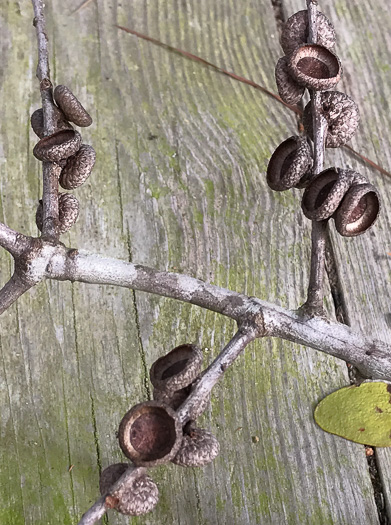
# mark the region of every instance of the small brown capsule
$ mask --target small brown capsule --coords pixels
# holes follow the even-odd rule
[[[62,234],[69,230],[77,220],[79,211],[79,204],[77,199],[71,194],[63,193],[59,195],[59,234]],[[43,204],[41,199],[37,208],[36,215],[36,223],[39,230],[42,231],[43,227]]]
[[[62,85],[57,85],[54,91],[54,97],[55,101],[65,115],[66,119],[81,127],[89,127],[92,123],[92,119],[91,117],[68,87]]]
[[[173,392],[186,387],[191,384],[200,372],[202,364],[202,351],[196,345],[190,344],[185,344],[177,347],[154,362],[150,370],[150,379],[155,388],[161,391],[169,391]]]
[[[35,134],[40,138],[44,138],[44,124],[43,111],[41,107],[32,113],[31,118],[31,126]],[[73,129],[70,123],[66,121],[65,116],[56,106],[53,106],[54,115],[56,132],[62,129]]]
[[[79,150],[81,143],[81,136],[76,130],[61,130],[43,138],[34,146],[33,153],[38,160],[52,162],[58,162],[75,154]]]
[[[336,55],[326,48],[317,44],[305,44],[295,49],[288,57],[288,71],[292,78],[300,85],[310,89],[320,91],[332,88],[338,83],[341,77],[342,67],[339,59]]]
[[[144,468],[134,468],[133,472],[134,476],[131,485],[119,490],[108,496],[110,504],[108,506],[125,515],[131,515],[136,516],[144,514],[151,511],[157,505],[159,494],[157,486],[151,478],[147,476]],[[110,465],[110,466],[103,470],[99,483],[101,495],[109,494],[111,486],[130,468],[130,465],[125,463]]]
[[[310,148],[305,137],[292,136],[279,145],[273,154],[269,162],[267,170],[267,182],[270,188],[276,191],[283,191],[299,185],[304,176],[308,173],[311,168],[313,163]]]
[[[352,138],[358,126],[360,118],[358,106],[351,98],[344,93],[336,91],[327,91],[320,94],[320,104],[321,112],[328,124],[325,146],[329,148],[336,148],[344,145]],[[313,135],[313,125],[312,118],[311,105],[309,102],[304,109],[303,124],[306,132],[311,139]]]
[[[68,158],[60,176],[59,183],[65,189],[69,190],[77,188],[83,184],[89,176],[94,166],[96,158],[96,154],[93,147],[85,144],[82,144],[79,150],[75,154]]]
[[[377,190],[373,185],[368,183],[351,187],[343,200],[334,217],[336,229],[340,235],[350,237],[359,235],[371,228],[378,216],[380,211],[380,198]]]
[[[380,210],[380,202],[378,193],[375,187],[368,183],[367,179],[353,170],[344,170],[337,168],[328,168],[315,177],[303,194],[302,205],[303,212],[308,219],[319,221],[334,218],[337,231],[344,236],[355,236],[363,233],[374,224]]]
[[[171,408],[156,401],[150,401],[136,405],[126,413],[121,422],[119,428],[118,437],[120,446],[123,452],[135,465],[142,466],[153,466],[166,463],[174,457],[179,449],[182,441],[182,427],[176,413]]]
[[[275,73],[276,82],[279,94],[281,98],[285,103],[293,105],[298,103],[301,99],[304,93],[305,89],[304,87],[299,85],[289,74],[288,69],[287,57],[284,56],[280,58],[276,64]]]
[[[218,455],[220,451],[220,444],[214,435],[206,430],[194,427],[184,434],[182,445],[177,454],[171,461],[176,464],[187,467],[198,467],[203,466],[213,461]]]
[[[308,10],[302,10],[291,16],[284,25],[281,36],[281,45],[286,55],[289,54],[297,47],[307,43],[309,34],[308,14]],[[329,19],[322,13],[318,11],[317,14],[317,43],[329,49],[333,48],[336,40],[335,31]]]

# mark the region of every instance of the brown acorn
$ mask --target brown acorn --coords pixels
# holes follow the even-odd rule
[[[339,81],[341,77],[342,69],[341,63],[338,57],[328,49],[318,44],[304,44],[293,51],[288,58],[288,70],[290,75],[298,84],[307,88],[319,91],[329,89],[335,86]]]
[[[126,413],[121,422],[119,428],[118,437],[120,446],[124,454],[137,466],[153,466],[166,463],[172,459],[176,454],[180,447],[182,439],[182,427],[178,418],[174,410],[167,406],[157,401],[148,401],[135,406]]]
[[[69,230],[73,226],[76,221],[78,217],[79,209],[79,205],[78,201],[74,195],[67,193],[59,193],[59,235],[63,234]],[[41,199],[36,212],[36,223],[39,230],[42,231],[43,225],[43,204]]]
[[[171,461],[176,464],[187,467],[198,467],[203,466],[213,461],[218,455],[220,451],[220,444],[214,435],[206,430],[195,427],[191,427],[188,431],[184,433],[182,444],[177,454]]]
[[[320,94],[320,105],[321,113],[325,118],[328,125],[325,146],[329,148],[337,148],[347,143],[353,136],[358,126],[360,118],[358,106],[351,98],[344,93],[336,91],[327,91]],[[309,102],[304,109],[303,124],[306,132],[312,139],[313,131],[313,122],[311,109],[311,105]]]
[[[202,351],[196,345],[190,344],[185,344],[177,347],[154,362],[150,370],[150,379],[154,387],[161,391],[172,392],[180,390],[191,384],[200,372],[202,364]]]
[[[297,47],[308,42],[309,31],[308,16],[308,10],[303,10],[294,14],[288,19],[283,28],[280,42],[285,54],[289,54]],[[327,17],[322,13],[318,11],[317,14],[317,43],[328,49],[332,49],[334,47],[336,39],[335,32],[333,26]]]
[[[33,112],[31,116],[31,126],[35,134],[40,138],[44,138],[44,120],[42,107]],[[54,118],[55,122],[55,131],[58,131],[62,129],[73,129],[70,123],[66,121],[65,116],[57,107],[53,105]]]
[[[128,485],[122,489],[115,491],[113,495],[110,494],[110,490],[114,483],[128,470],[132,468],[129,464],[123,463],[119,463],[110,466],[104,469],[100,477],[99,488],[102,496],[109,494],[106,498],[106,506],[112,508],[125,515],[129,515],[138,516],[150,512],[157,504],[159,495],[158,488],[152,479],[146,475],[146,470],[140,467],[134,468],[132,473],[133,477],[131,485]]]
[[[36,158],[42,161],[54,162],[58,162],[75,154],[79,150],[81,143],[81,136],[76,130],[61,130],[43,138],[34,146],[33,153]]]
[[[281,98],[285,103],[293,105],[298,103],[301,99],[304,93],[305,89],[304,87],[299,85],[290,75],[288,71],[288,66],[287,57],[284,56],[279,59],[276,65],[275,72],[275,77],[278,90],[279,94]]]
[[[269,162],[267,170],[267,182],[270,188],[276,191],[283,191],[296,186],[299,186],[302,179],[311,169],[313,162],[310,148],[305,137],[292,136],[279,145],[273,154]]]
[[[334,218],[337,231],[344,236],[355,236],[363,233],[374,224],[380,210],[380,202],[378,193],[375,187],[368,183],[367,179],[353,170],[343,170],[339,168],[329,168],[322,172],[313,179],[303,194],[302,205],[303,212],[308,219],[319,221]]]
[[[94,166],[96,158],[96,154],[93,147],[85,144],[82,144],[79,150],[75,154],[68,158],[60,176],[59,183],[63,188],[68,190],[77,188],[83,184],[89,176]]]
[[[81,127],[89,127],[92,123],[92,119],[91,117],[69,88],[63,85],[58,85],[54,90],[54,99],[57,104],[65,115],[66,119]]]

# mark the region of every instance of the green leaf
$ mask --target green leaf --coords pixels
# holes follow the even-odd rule
[[[358,386],[351,386],[345,387],[329,395],[320,402],[315,410],[314,416],[317,423],[323,430],[355,442],[372,446],[391,447],[391,384],[379,381],[367,381]]]

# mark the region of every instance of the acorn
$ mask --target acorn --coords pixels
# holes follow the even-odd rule
[[[374,224],[380,210],[380,201],[378,193],[375,187],[368,183],[367,179],[353,170],[345,170],[338,168],[328,168],[315,177],[304,192],[302,200],[302,206],[303,212],[308,219],[319,221],[334,218],[337,231],[344,236],[355,236],[363,233]]]
[[[60,185],[65,189],[69,190],[74,189],[82,185],[89,176],[94,166],[96,158],[96,154],[94,149],[91,145],[82,144],[79,150],[73,155],[67,158],[65,165],[62,170],[59,180]]]
[[[75,223],[78,217],[79,209],[79,205],[78,201],[74,195],[67,193],[60,193],[59,196],[58,207],[59,205],[59,235],[63,234],[69,230]],[[39,230],[42,231],[43,227],[43,204],[41,199],[36,212],[36,223]]]
[[[287,57],[284,56],[279,59],[276,65],[275,72],[275,77],[278,90],[279,94],[281,98],[285,103],[293,105],[298,103],[301,99],[304,93],[305,89],[304,87],[299,85],[290,75],[288,71],[288,64]]]
[[[166,463],[172,459],[176,454],[180,447],[182,439],[182,426],[177,416],[175,411],[168,406],[156,401],[148,401],[135,406],[126,413],[121,422],[119,428],[118,437],[120,446],[125,455],[137,466],[153,466]]]
[[[307,88],[319,91],[330,89],[338,83],[341,77],[342,71],[341,63],[338,57],[328,49],[318,44],[304,44],[293,51],[289,56],[287,61],[289,74],[298,84]]]
[[[313,162],[309,145],[305,137],[292,136],[280,144],[274,152],[269,162],[267,170],[267,182],[270,188],[276,191],[283,191],[296,186],[300,185],[303,178],[311,169]]]
[[[327,122],[328,127],[326,137],[325,146],[329,148],[336,148],[344,145],[352,138],[358,126],[360,118],[358,106],[351,98],[344,93],[336,91],[328,91],[320,93],[320,110]],[[306,132],[311,139],[313,135],[313,122],[311,109],[311,105],[309,102],[304,109],[303,120],[303,124]]]
[[[64,114],[67,120],[81,127],[89,127],[92,123],[92,119],[91,117],[70,89],[63,85],[58,85],[54,90],[54,99]]]
[[[190,427],[188,431],[184,433],[182,444],[177,454],[171,461],[176,464],[186,467],[200,467],[212,462],[218,455],[220,451],[220,444],[213,434],[203,429],[195,427]]]
[[[79,150],[81,143],[81,136],[76,130],[60,130],[48,136],[43,137],[35,146],[33,150],[33,154],[38,160],[52,162],[57,162],[67,158],[75,154]]]
[[[202,359],[203,358],[201,349],[192,344],[184,344],[175,348],[167,354],[154,362],[150,370],[150,379],[154,387],[158,390],[168,392],[172,392],[180,390],[191,384],[201,371]]]
[[[285,54],[289,54],[297,47],[307,43],[309,35],[308,10],[302,10],[292,15],[285,23],[282,32],[280,42]],[[318,11],[317,14],[317,43],[328,49],[332,49],[335,45],[336,39],[335,31],[333,26],[327,17],[322,13]]]
[[[107,507],[112,508],[125,515],[138,516],[150,512],[156,505],[158,501],[159,495],[158,489],[155,483],[150,477],[146,475],[146,470],[143,468],[134,468],[131,474],[133,478],[131,484],[110,494],[110,489],[114,484],[127,470],[132,468],[129,464],[123,463],[111,465],[102,471],[99,483],[100,492],[102,496],[108,494],[105,503]]]
[[[44,138],[44,124],[43,109],[39,107],[31,116],[31,126],[35,134],[40,138]],[[60,109],[53,105],[54,118],[55,122],[55,131],[63,129],[73,129],[72,125],[65,119],[65,115],[62,113]]]

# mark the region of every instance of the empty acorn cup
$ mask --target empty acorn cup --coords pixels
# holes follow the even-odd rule
[[[289,73],[288,66],[288,61],[286,56],[279,59],[276,65],[275,72],[275,77],[278,90],[280,96],[283,101],[288,104],[296,104],[300,101],[303,96],[306,87],[300,85],[293,79]]]
[[[59,178],[59,182],[62,187],[67,190],[74,189],[82,185],[88,178],[94,166],[96,158],[96,154],[94,149],[91,145],[82,144],[79,150],[75,154],[68,158]]]
[[[296,186],[301,186],[300,182],[306,174],[310,171],[313,162],[310,148],[305,137],[292,136],[279,145],[273,154],[269,162],[267,170],[267,182],[270,188],[276,191],[283,191]]]
[[[163,464],[171,460],[176,454],[180,447],[182,440],[182,427],[176,413],[168,406],[156,401],[148,401],[135,406],[126,413],[120,424],[119,428],[118,437],[120,446],[125,455],[136,465],[143,466],[153,466]]]
[[[202,350],[193,344],[185,344],[177,347],[154,362],[150,370],[150,379],[153,385],[156,389],[161,391],[172,392],[180,390],[191,384],[201,371],[202,361]]]
[[[66,119],[81,127],[89,127],[92,123],[92,119],[91,117],[70,89],[63,85],[58,85],[54,90],[54,99],[57,104],[65,115]]]
[[[307,43],[309,34],[308,14],[308,10],[302,10],[292,15],[286,22],[283,27],[280,42],[283,49],[286,54],[290,53],[299,46]],[[336,40],[335,30],[328,18],[322,13],[318,11],[317,14],[317,43],[328,49],[330,49],[334,47]]]
[[[314,178],[303,194],[302,205],[303,212],[308,219],[319,221],[334,218],[337,231],[344,236],[355,236],[363,233],[374,224],[380,210],[380,202],[378,193],[375,187],[368,183],[367,179],[353,170],[345,170],[338,168],[328,168]]]
[[[347,143],[352,137],[357,129],[360,120],[359,109],[357,105],[349,96],[344,93],[336,91],[327,91],[320,94],[320,109],[322,116],[327,120],[327,131],[325,145],[328,148],[337,148]],[[303,124],[307,134],[312,138],[313,134],[313,122],[311,109],[311,105],[309,102],[304,109],[303,120]]]
[[[44,138],[44,119],[43,112],[42,108],[38,108],[31,116],[31,126],[35,134],[40,138]],[[58,131],[62,129],[73,129],[70,123],[66,120],[65,116],[60,109],[53,105],[53,109],[55,124],[55,131]]]
[[[220,451],[220,444],[213,434],[203,429],[191,426],[188,430],[184,432],[183,440],[180,448],[176,456],[171,461],[176,464],[187,467],[200,467],[212,462],[218,455]]]
[[[116,490],[112,496],[109,491],[113,485],[124,473],[132,468],[129,464],[123,463],[111,465],[102,471],[99,483],[100,492],[102,496],[107,495],[105,502],[106,507],[111,508],[125,515],[138,516],[150,512],[156,505],[158,501],[159,495],[158,489],[154,481],[148,476],[144,468],[134,467],[127,479],[126,487]]]
[[[295,49],[288,58],[288,69],[290,74],[299,84],[307,88],[320,91],[329,89],[335,86],[341,78],[342,68],[339,58],[327,48],[317,44],[305,44]]]
[[[34,146],[33,153],[36,158],[42,161],[57,162],[67,158],[74,154],[79,150],[81,143],[81,136],[76,130],[61,130],[43,138]]]
[[[75,223],[78,217],[79,211],[79,203],[77,199],[74,195],[67,193],[60,193],[59,196],[58,207],[59,205],[59,234],[63,234],[67,232]],[[37,208],[36,215],[36,223],[39,230],[42,231],[43,227],[43,204],[41,199]]]

